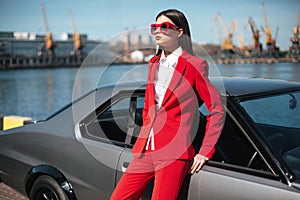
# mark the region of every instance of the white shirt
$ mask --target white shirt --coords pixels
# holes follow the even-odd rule
[[[157,111],[161,106],[167,89],[168,88],[172,78],[176,66],[178,61],[179,55],[180,57],[182,53],[182,49],[180,46],[167,57],[165,55],[163,50],[162,53],[156,73],[154,80],[155,90],[155,97],[156,107]],[[148,151],[149,147],[151,141],[151,150],[155,150],[154,138],[154,134],[153,127],[152,127],[147,141],[146,148],[144,148]]]

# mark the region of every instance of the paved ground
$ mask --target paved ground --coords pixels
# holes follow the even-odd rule
[[[9,187],[3,183],[0,183],[0,200],[28,200],[28,198],[27,198],[13,190],[13,189]]]

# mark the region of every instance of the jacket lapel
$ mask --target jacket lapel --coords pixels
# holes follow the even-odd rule
[[[168,88],[165,94],[164,99],[162,103],[162,107],[167,102],[173,92],[177,87],[180,83],[182,79],[184,76],[185,71],[187,62],[186,60],[189,56],[190,58],[190,54],[183,50],[183,51],[182,55],[178,58],[178,62],[176,66],[172,77]]]
[[[149,98],[150,106],[156,105],[155,104],[155,93],[154,80],[158,65],[159,59],[160,61],[160,56],[154,56],[150,61],[149,79],[148,81],[149,87]]]

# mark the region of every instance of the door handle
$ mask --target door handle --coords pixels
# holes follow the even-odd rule
[[[126,172],[127,169],[130,163],[128,162],[123,162],[122,169],[123,174],[125,172]]]

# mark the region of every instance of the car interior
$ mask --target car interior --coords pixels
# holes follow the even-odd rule
[[[300,107],[297,105],[300,98],[300,94],[298,90],[293,92],[281,93],[271,95],[254,97],[252,98],[247,98],[241,101],[241,105],[248,114],[259,131],[265,142],[275,157],[285,165],[285,168],[289,168],[296,179],[300,179],[300,142],[299,138],[300,128],[299,123],[300,115],[299,117]]]
[[[283,159],[287,164],[289,168],[293,171],[296,177],[300,177],[300,167],[299,169],[300,163],[300,141],[296,139],[298,137],[299,133],[299,129],[297,128],[290,128],[270,125],[262,124],[257,124],[257,125],[261,131],[262,135],[266,141],[266,142],[269,146],[271,150],[279,159]]]

